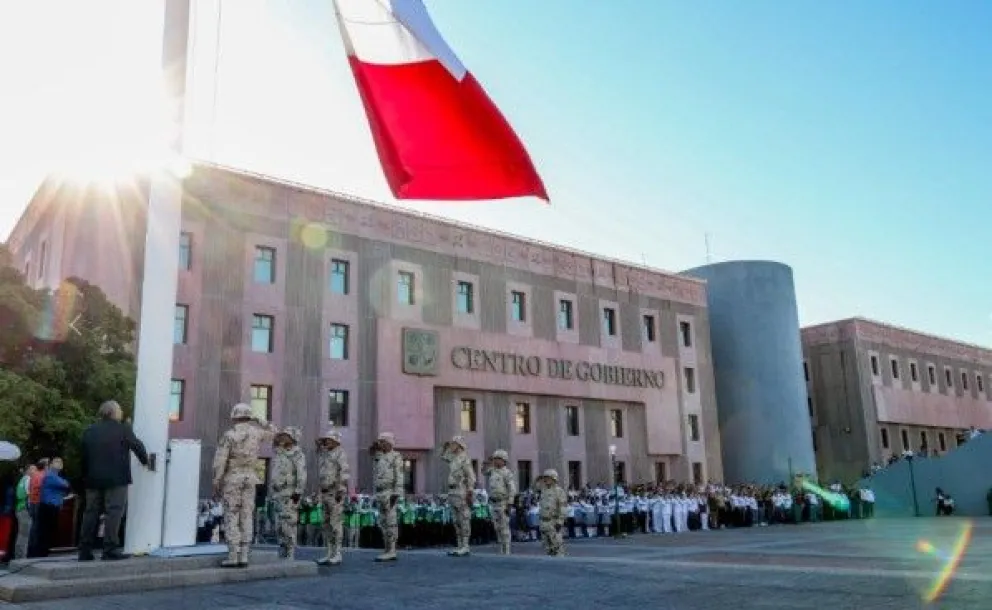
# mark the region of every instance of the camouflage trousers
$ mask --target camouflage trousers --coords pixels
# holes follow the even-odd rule
[[[565,554],[563,537],[561,531],[561,525],[555,522],[549,521],[541,521],[539,530],[542,542],[545,553],[550,556],[564,556]]]
[[[256,485],[242,475],[231,480],[224,480],[222,487],[222,504],[224,512],[224,534],[230,553],[241,553],[246,556],[253,537]]]
[[[448,502],[452,512],[452,520],[454,525],[456,536],[456,544],[458,548],[468,548],[471,535],[471,509],[466,500],[466,491],[453,491],[448,493]]]
[[[397,507],[394,505],[390,506],[390,494],[376,493],[376,499],[379,505],[379,524],[382,532],[386,550],[388,552],[395,550],[395,546],[398,540],[399,529],[398,528]]]
[[[276,526],[277,542],[280,547],[287,552],[293,552],[297,546],[299,515],[299,505],[287,496],[274,496],[273,506],[275,514]]]
[[[509,508],[506,500],[491,500],[489,505],[491,517],[498,541],[502,550],[508,551],[511,540],[509,513]]]
[[[323,510],[323,536],[330,556],[334,556],[340,552],[342,546],[343,532],[343,502],[335,500],[335,494],[321,494],[320,499]]]

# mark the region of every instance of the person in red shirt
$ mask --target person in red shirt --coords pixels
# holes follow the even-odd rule
[[[29,480],[28,489],[28,511],[31,518],[28,546],[28,557],[33,558],[38,556],[39,552],[38,546],[39,540],[38,513],[38,507],[41,501],[41,488],[49,463],[49,459],[42,459],[36,465],[36,470]]]

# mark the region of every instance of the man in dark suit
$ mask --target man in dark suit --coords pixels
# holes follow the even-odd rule
[[[82,463],[83,485],[85,489],[85,507],[80,534],[79,561],[90,561],[94,559],[93,548],[98,532],[100,515],[105,514],[102,560],[119,560],[128,557],[121,552],[120,537],[120,528],[127,501],[128,487],[132,482],[130,454],[134,454],[143,466],[149,468],[149,459],[144,445],[134,434],[130,427],[122,422],[123,412],[117,401],[107,401],[101,405],[99,412],[101,421],[90,426],[82,435]]]

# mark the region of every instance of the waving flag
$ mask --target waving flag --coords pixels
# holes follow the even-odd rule
[[[367,115],[382,168],[394,196],[399,199],[456,200],[483,200],[530,196],[548,200],[546,189],[521,141],[491,99],[442,38],[421,0],[335,0],[338,21],[349,60]]]

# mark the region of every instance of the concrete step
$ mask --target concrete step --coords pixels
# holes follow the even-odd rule
[[[99,559],[91,562],[78,562],[74,558],[37,560],[22,560],[11,562],[9,572],[55,581],[98,578],[111,574],[118,577],[149,575],[157,573],[196,570],[214,568],[226,557],[226,554],[203,555],[190,557],[173,557],[165,558],[139,557],[113,562],[104,562]],[[266,565],[281,561],[276,553],[266,552],[254,552],[250,558],[253,565]]]
[[[0,577],[0,602],[26,603],[68,598],[129,593],[150,590],[190,587],[271,579],[315,577],[318,573],[317,565],[311,562],[278,560],[274,553],[255,553],[250,567],[237,569],[219,568],[221,558],[217,556],[174,558],[141,558],[115,562],[44,561],[18,569],[16,565],[11,565],[10,572]]]

